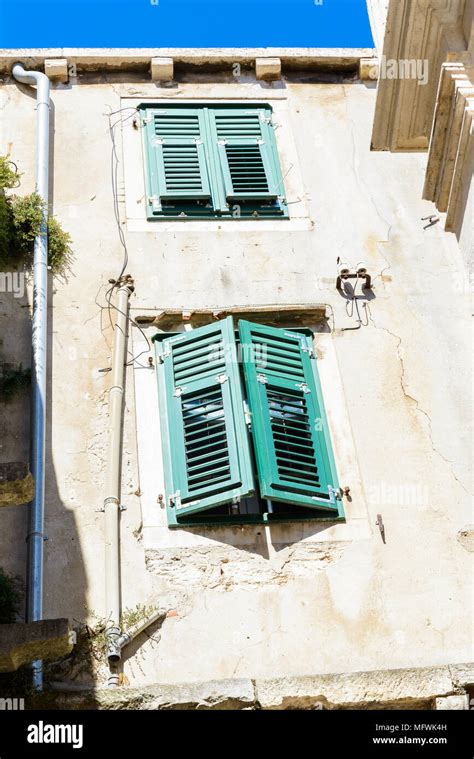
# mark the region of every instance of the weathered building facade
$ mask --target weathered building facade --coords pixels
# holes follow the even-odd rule
[[[123,611],[141,604],[163,609],[167,617],[124,650],[122,682],[145,693],[148,686],[230,680],[234,703],[253,703],[251,680],[261,684],[259,702],[270,707],[288,703],[428,705],[437,697],[462,695],[473,674],[454,675],[472,656],[471,384],[469,278],[456,235],[423,219],[437,212],[432,202],[422,199],[426,153],[370,151],[377,83],[359,77],[359,63],[374,51],[256,51],[157,51],[152,65],[150,51],[4,51],[0,92],[1,150],[9,153],[23,172],[21,191],[34,187],[35,127],[32,93],[9,76],[16,58],[28,68],[43,68],[46,59],[67,60],[52,89],[51,172],[52,210],[73,238],[75,257],[67,277],[50,281],[45,580],[45,615],[91,623],[104,615],[104,517],[111,354],[116,313],[108,302],[111,280],[126,272],[133,277],[127,354],[121,489],[121,587]],[[214,393],[228,386],[240,388],[248,403],[233,407],[237,460],[245,459],[261,500],[252,503],[252,487],[222,485],[194,500],[177,487],[176,460],[182,440],[173,424],[173,404],[188,393],[202,405],[180,406],[183,418],[209,411],[206,435],[223,413]],[[327,446],[328,474],[323,496],[300,482],[307,463],[300,439],[291,451],[298,475],[268,489],[260,456],[269,446],[256,437],[259,393],[276,387],[288,394],[273,400],[283,417],[318,398],[311,424],[321,423],[313,444]],[[229,319],[229,353],[246,343],[245,325],[233,343],[241,321],[268,327],[265,359],[254,382],[233,374],[219,352],[217,368],[203,369],[194,343]],[[29,363],[30,290],[21,298],[1,294],[2,361]],[[1,565],[23,574],[27,506],[7,506],[0,511]],[[3,410],[2,461],[28,459],[28,414],[20,399]],[[168,181],[166,147],[191,152],[191,171],[201,171],[193,193]],[[192,362],[170,389],[164,368],[174,351]],[[363,277],[345,280],[337,290],[338,260],[371,275],[371,289]],[[213,373],[212,396],[205,396],[193,370]],[[219,478],[220,445],[201,454]],[[89,668],[75,663],[75,683],[92,684]],[[292,349],[284,381],[279,376],[286,340]],[[243,172],[238,173],[239,150],[251,144]],[[223,164],[229,169],[232,191],[219,178]],[[107,680],[104,668],[95,675],[97,688]],[[205,119],[227,131],[215,135]],[[300,360],[312,368],[299,376]],[[264,189],[254,186],[263,170]]]

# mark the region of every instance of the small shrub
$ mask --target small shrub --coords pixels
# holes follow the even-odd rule
[[[23,266],[30,269],[33,265],[34,239],[40,233],[45,205],[40,196],[35,192],[25,196],[5,196],[4,189],[10,189],[18,186],[19,178],[7,156],[0,156],[0,266]],[[48,262],[53,274],[64,274],[72,259],[71,237],[62,227],[58,220],[50,216],[47,223],[48,247]]]
[[[11,162],[8,155],[6,156],[0,156],[0,189],[9,189],[17,187],[19,184],[19,178],[20,178],[12,161]]]
[[[36,192],[26,196],[13,196],[7,200],[10,207],[13,230],[11,248],[14,253],[15,258],[19,258],[29,269],[33,263],[33,251],[35,237],[40,233],[43,217],[44,202]],[[71,238],[69,234],[63,230],[58,220],[50,216],[47,223],[48,245],[48,263],[54,274],[64,273],[72,257]]]
[[[0,624],[10,624],[15,622],[19,611],[23,596],[20,586],[19,578],[8,574],[0,567]]]
[[[31,256],[35,237],[40,232],[43,215],[41,198],[37,193],[25,196],[12,196],[8,201],[11,211],[11,219],[13,227],[12,244],[15,254],[23,258],[27,258]]]
[[[48,220],[48,262],[54,274],[64,274],[66,270],[71,264],[72,258],[71,236],[63,229],[56,218],[50,216]]]
[[[0,189],[0,262],[4,262],[8,259],[11,241],[12,229],[10,208],[7,200],[1,188]]]

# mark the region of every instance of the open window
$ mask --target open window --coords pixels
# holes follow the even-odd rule
[[[166,485],[166,498],[169,525],[175,527],[203,523],[243,522],[309,518],[336,520],[344,517],[330,436],[310,333],[306,330],[286,330],[239,320],[237,331],[230,318],[171,337],[160,334],[155,338]]]

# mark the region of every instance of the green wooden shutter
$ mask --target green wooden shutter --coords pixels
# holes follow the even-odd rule
[[[212,132],[217,145],[221,173],[224,185],[226,199],[231,202],[240,200],[271,200],[283,195],[282,180],[276,175],[274,154],[276,150],[273,133],[268,123],[271,113],[270,109],[219,109],[212,110]]]
[[[261,496],[267,499],[327,510],[339,513],[338,502],[336,498],[337,478],[325,412],[310,341],[305,335],[240,320],[239,328],[245,377],[252,422],[252,428]]]
[[[161,211],[161,201],[180,200],[205,200],[211,197],[206,156],[204,118],[202,109],[184,108],[171,108],[167,109],[147,109],[145,120],[146,127],[145,146],[147,153],[148,179],[148,203],[154,212]]]
[[[193,330],[163,341],[159,347],[158,358],[158,371],[162,413],[162,434],[166,461],[168,499],[176,512],[176,516],[193,514],[253,494],[254,489],[248,432],[244,415],[243,397],[237,357],[233,321],[231,317],[214,324]]]

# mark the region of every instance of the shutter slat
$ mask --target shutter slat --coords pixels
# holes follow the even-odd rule
[[[268,138],[268,127],[264,110],[260,109],[250,110],[242,112],[237,109],[220,111],[216,108],[213,115],[222,175],[225,187],[225,194],[228,201],[249,200],[276,200],[279,194],[269,151]]]
[[[328,426],[314,362],[309,356],[310,344],[305,335],[241,321],[239,328],[247,393],[252,419],[252,428],[261,496],[270,500],[327,510],[337,516],[340,511],[335,495],[338,485]],[[278,351],[278,360],[265,360],[265,352]]]
[[[151,110],[151,120],[148,133],[148,146],[152,168],[151,179],[156,178],[156,194],[161,201],[178,200],[209,200],[211,194],[208,176],[207,159],[203,138],[204,129],[202,111],[195,109],[179,109]]]
[[[168,454],[168,494],[174,499],[176,520],[182,515],[189,515],[253,494],[254,488],[248,434],[242,412],[243,400],[232,318],[162,341],[160,348],[161,361],[159,368],[160,392],[166,404],[166,443],[164,447]],[[215,360],[208,361],[210,351],[214,352]]]
[[[243,113],[237,111],[233,114],[220,113],[217,111],[215,116],[217,133],[218,139],[224,139],[230,137],[241,137],[245,136],[259,138],[261,137],[260,114],[258,111]]]

